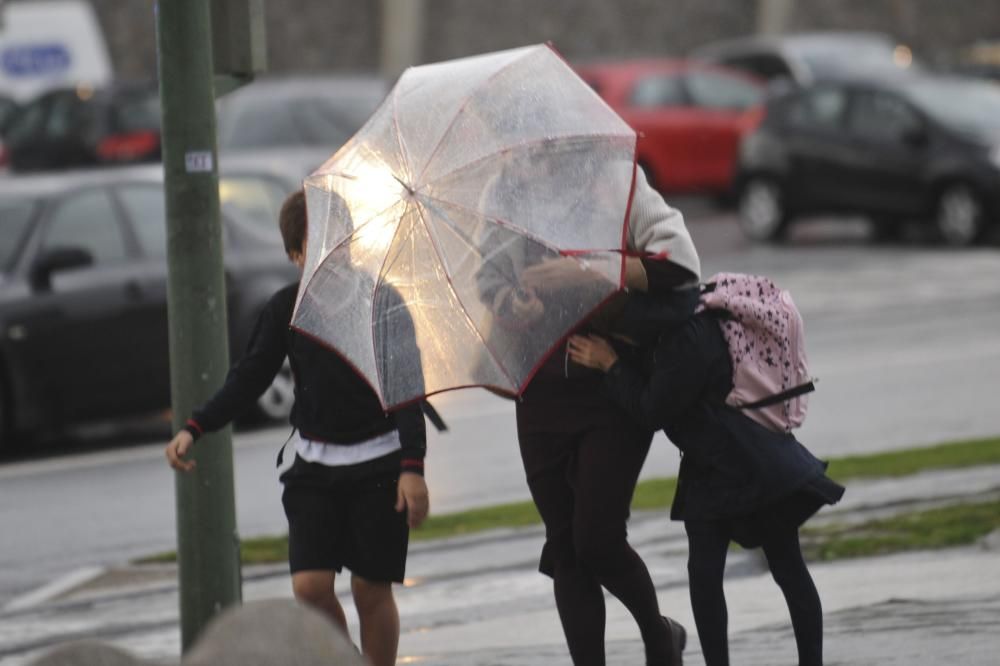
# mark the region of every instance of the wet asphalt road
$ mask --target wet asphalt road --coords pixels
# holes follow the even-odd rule
[[[704,210],[689,222],[703,259],[705,277],[722,270],[764,273],[791,290],[805,318],[811,365],[821,380],[800,438],[821,457],[873,451],[1000,433],[1000,411],[995,407],[1000,374],[1000,251],[995,247],[955,252],[916,242],[884,247],[868,243],[864,224],[808,224],[797,230],[790,244],[779,247],[752,246],[743,241],[730,215]],[[174,482],[163,461],[161,442],[102,448],[100,438],[80,451],[54,457],[10,462],[0,466],[0,605],[22,592],[82,567],[119,563],[140,555],[174,548]],[[476,390],[440,395],[433,400],[451,427],[450,433],[432,435],[427,466],[433,511],[441,512],[528,498],[517,453],[511,405],[484,392]],[[242,535],[277,533],[285,529],[273,456],[287,435],[285,427],[238,434],[235,439],[238,524]],[[660,435],[643,473],[645,477],[673,475],[678,461],[675,450]]]

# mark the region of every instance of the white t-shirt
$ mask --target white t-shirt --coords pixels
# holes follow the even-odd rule
[[[361,463],[387,455],[401,448],[398,431],[394,430],[365,441],[348,445],[320,442],[303,438],[297,430],[294,436],[295,447],[299,457],[308,462],[318,463],[329,466],[343,466]]]

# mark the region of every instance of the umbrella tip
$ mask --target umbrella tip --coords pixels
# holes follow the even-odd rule
[[[412,186],[405,182],[393,173],[393,178],[399,182],[407,192],[411,196],[415,195],[415,190]]]

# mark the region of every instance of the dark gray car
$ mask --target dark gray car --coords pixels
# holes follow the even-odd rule
[[[893,237],[906,222],[914,221],[932,225],[940,238],[950,245],[968,245],[980,240],[1000,226],[1000,88],[980,80],[951,77],[916,76],[890,79],[825,82],[768,101],[762,124],[742,142],[737,177],[741,226],[748,236],[759,241],[779,238],[798,217],[832,213],[861,214],[872,218],[881,237]]]
[[[166,296],[165,217],[161,167],[84,171],[52,176],[6,178],[0,181],[0,449],[16,433],[33,433],[88,421],[105,420],[161,410],[170,405]],[[273,217],[270,226],[263,221],[297,182],[280,174],[248,170],[231,172],[220,179],[223,208],[224,261],[230,326],[230,347],[235,357],[243,351],[259,310],[274,291],[298,278],[297,269],[287,261]],[[262,412],[275,419],[287,414],[291,399],[290,377],[279,378],[278,396],[268,395],[261,403]]]

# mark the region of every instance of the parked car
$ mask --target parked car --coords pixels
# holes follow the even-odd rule
[[[1000,85],[1000,39],[993,40],[982,40],[962,50],[952,70],[958,74],[984,78],[992,81]]]
[[[1000,221],[1000,87],[974,79],[916,76],[879,81],[829,82],[770,100],[762,125],[745,139],[741,149],[738,178],[740,222],[747,236],[760,240],[777,239],[798,216],[814,213],[847,212],[872,216],[880,233],[891,235],[903,221],[916,220],[932,223],[943,240],[952,245],[966,245],[981,239],[989,226]]]
[[[710,43],[697,49],[691,54],[693,58],[747,72],[777,87],[810,85],[818,81],[844,78],[859,74],[884,77],[921,69],[910,47],[897,41],[888,35],[874,32],[831,32],[808,32],[779,35],[758,35]]]
[[[759,82],[744,74],[709,65],[671,60],[638,60],[611,63],[580,65],[575,69],[616,112],[638,132],[637,159],[653,186],[664,191],[726,194],[731,189],[736,157],[741,137],[759,121],[763,89]]]
[[[160,167],[134,167],[39,176],[13,176],[0,182],[0,448],[15,433],[32,433],[89,421],[108,420],[160,410],[170,405],[168,350],[166,232],[162,175]],[[230,348],[234,356],[242,353],[260,308],[275,290],[298,278],[297,269],[287,261],[275,223],[269,230],[238,217],[223,215],[224,260],[230,327]],[[267,395],[258,405],[262,413],[275,418],[286,415],[290,406],[290,376],[278,378],[277,395]],[[255,176],[249,171],[221,177],[222,202],[231,204]],[[256,191],[265,192],[281,179],[262,174]],[[274,186],[275,197],[283,198],[285,192]]]
[[[23,105],[11,119],[4,138],[12,171],[38,171],[100,165],[117,165],[160,160],[160,108],[156,88],[145,85],[120,84],[97,89],[86,86],[54,89]]]
[[[311,148],[330,156],[362,126],[386,95],[387,86],[381,79],[374,77],[350,76],[301,76],[297,77],[259,79],[224,96],[217,102],[217,127],[219,151],[225,155],[241,151],[257,151],[268,148]]]

